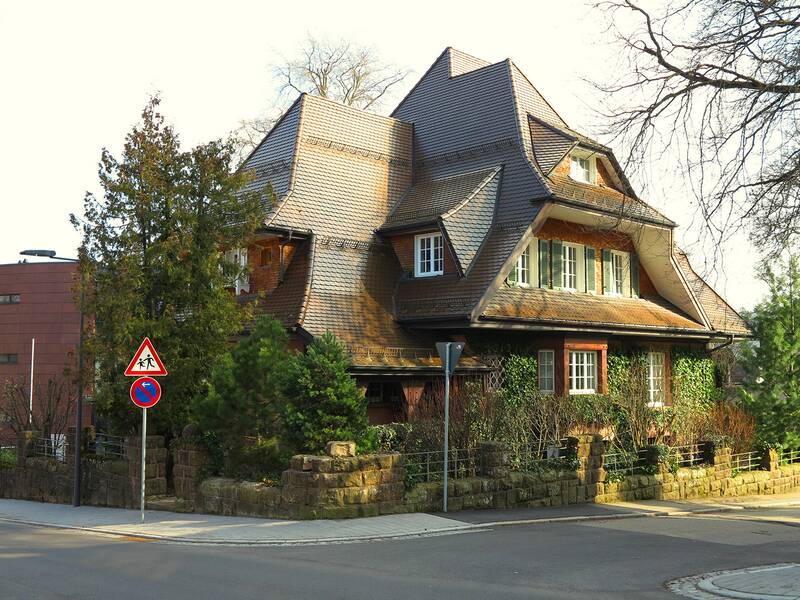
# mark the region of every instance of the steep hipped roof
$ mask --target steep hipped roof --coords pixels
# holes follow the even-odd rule
[[[698,275],[691,266],[687,256],[683,251],[676,249],[675,256],[695,296],[701,304],[703,310],[714,329],[724,333],[736,335],[750,335],[751,332],[747,324],[741,316]]]
[[[297,252],[284,281],[263,305],[290,325],[300,327],[313,336],[331,330],[350,347],[355,363],[365,368],[399,366],[429,367],[432,338],[405,327],[429,319],[459,320],[467,324],[480,318],[547,319],[550,311],[575,312],[574,299],[550,291],[509,289],[503,286],[504,271],[557,202],[618,215],[637,223],[659,223],[669,232],[673,223],[630,194],[575,182],[553,168],[575,144],[592,148],[613,160],[610,150],[572,131],[510,60],[492,64],[448,48],[434,63],[388,119],[315,97],[302,95],[244,165],[257,169],[257,186],[271,180],[279,200],[267,210],[265,227],[307,234],[310,238]],[[401,228],[429,226],[440,228],[450,244],[459,273],[417,280],[405,274],[385,237]],[[593,319],[623,325],[702,331],[704,326],[661,299],[629,300],[595,297],[579,299],[591,303]]]

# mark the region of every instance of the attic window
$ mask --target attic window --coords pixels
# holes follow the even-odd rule
[[[441,233],[429,233],[415,236],[415,277],[426,277],[439,275],[443,275],[443,239]]]
[[[585,183],[594,184],[596,180],[596,170],[595,157],[587,153],[578,152],[571,155],[570,160],[570,176],[573,180]]]

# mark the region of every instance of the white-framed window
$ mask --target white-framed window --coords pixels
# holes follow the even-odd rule
[[[570,351],[569,358],[569,390],[570,394],[592,394],[596,392],[597,386],[597,351]]]
[[[422,277],[434,276],[443,274],[444,249],[443,244],[443,239],[441,233],[430,233],[415,236],[415,277]]]
[[[247,248],[242,248],[235,250],[229,250],[225,252],[224,260],[234,266],[238,274],[229,286],[234,288],[236,295],[249,292],[248,254]]]
[[[647,354],[648,372],[648,381],[649,403],[650,407],[660,407],[664,405],[665,397],[665,352],[652,351]]]
[[[564,242],[562,245],[562,289],[576,291],[578,284],[578,246]]]
[[[629,273],[630,265],[628,254],[624,252],[612,251],[610,253],[611,266],[610,273],[611,277],[610,284],[610,290],[612,294],[619,295],[626,295],[626,285],[630,279]]]
[[[573,180],[585,183],[595,184],[596,179],[596,168],[595,157],[587,153],[573,153],[570,158],[570,176]]]
[[[509,275],[508,280],[509,285],[526,287],[531,285],[531,248],[529,245],[519,256],[512,271]]]
[[[554,350],[539,350],[538,355],[538,375],[539,391],[545,393],[551,394],[555,392],[554,385]]]

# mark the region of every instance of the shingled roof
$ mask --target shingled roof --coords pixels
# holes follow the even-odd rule
[[[576,299],[556,293],[505,287],[504,276],[514,252],[519,252],[556,202],[618,215],[633,222],[656,223],[669,229],[675,224],[636,197],[619,169],[622,191],[577,183],[554,169],[577,144],[601,153],[618,168],[610,150],[571,129],[510,60],[491,64],[448,47],[388,118],[312,96],[302,94],[243,165],[256,170],[255,187],[270,181],[277,197],[266,204],[264,228],[302,233],[308,240],[298,249],[283,281],[260,307],[313,336],[332,331],[349,346],[355,365],[365,368],[431,368],[432,337],[411,328],[429,319],[459,320],[468,325],[481,318],[549,319],[561,310],[562,321],[586,322],[574,316]],[[458,273],[416,280],[405,273],[386,238],[400,230],[438,226],[450,245]],[[579,299],[593,304],[592,317],[596,322],[702,332],[704,326],[662,299],[631,300],[596,297]],[[693,279],[692,291],[711,303],[709,292]],[[724,308],[714,319],[734,322]]]

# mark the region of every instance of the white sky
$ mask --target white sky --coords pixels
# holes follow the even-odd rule
[[[103,145],[117,153],[151,92],[162,93],[162,111],[175,126],[184,144],[191,145],[226,135],[243,118],[254,117],[270,105],[275,94],[270,65],[294,54],[307,35],[349,40],[376,48],[383,60],[412,69],[399,97],[418,79],[447,45],[494,62],[510,56],[572,127],[591,135],[599,127],[592,112],[599,102],[582,78],[600,76],[616,56],[608,35],[599,25],[602,18],[581,0],[514,2],[442,2],[407,0],[399,4],[345,1],[253,2],[163,2],[44,2],[28,1],[0,3],[0,206],[0,263],[16,262],[23,248],[51,248],[66,256],[74,256],[80,239],[67,220],[70,212],[80,212],[86,190],[98,193],[97,164]],[[726,248],[724,271],[707,273],[709,281],[737,308],[752,307],[766,290],[753,276],[759,255],[743,237]],[[680,224],[689,224],[693,212],[688,191],[677,178],[650,187],[672,191],[647,194],[645,199]],[[706,257],[696,252],[692,261],[701,269]],[[697,233],[681,232],[687,245]]]

